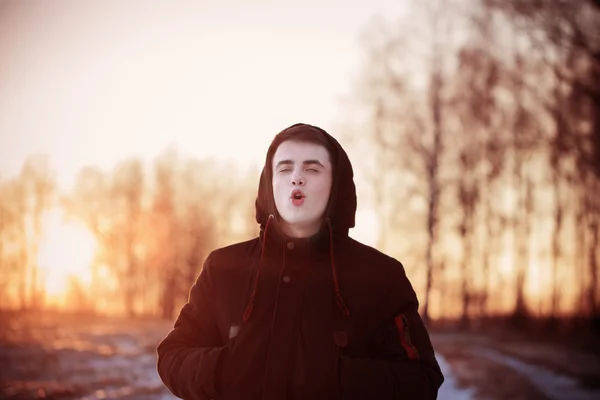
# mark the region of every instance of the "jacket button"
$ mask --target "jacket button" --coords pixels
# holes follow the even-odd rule
[[[288,250],[293,250],[294,248],[294,243],[292,242],[288,242],[287,245]]]
[[[290,277],[286,275],[286,276],[283,277],[283,282],[288,283],[292,280],[291,279]]]

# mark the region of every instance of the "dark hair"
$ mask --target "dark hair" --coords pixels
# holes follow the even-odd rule
[[[333,144],[327,139],[326,134],[322,129],[308,124],[298,123],[285,129],[276,135],[271,144],[269,152],[273,156],[280,144],[286,141],[297,141],[314,143],[325,147],[329,155],[332,168],[335,164],[335,152]]]

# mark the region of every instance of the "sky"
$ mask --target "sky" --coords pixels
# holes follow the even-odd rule
[[[344,99],[351,97],[364,58],[358,37],[375,16],[399,17],[406,8],[403,0],[245,1],[22,1],[0,2],[0,177],[16,175],[28,154],[47,153],[59,184],[64,190],[72,185],[77,171],[84,165],[96,165],[107,170],[126,157],[137,156],[148,162],[169,147],[186,156],[236,160],[241,167],[262,164],[268,144],[277,132],[296,122],[316,123],[338,137],[336,129],[344,119]]]

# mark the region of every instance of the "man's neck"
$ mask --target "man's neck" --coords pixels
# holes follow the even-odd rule
[[[287,236],[291,238],[295,238],[299,239],[304,238],[308,238],[318,233],[320,225],[302,226],[293,225],[282,223],[281,228],[282,232]]]

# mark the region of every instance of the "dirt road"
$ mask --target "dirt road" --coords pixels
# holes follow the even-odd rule
[[[463,389],[469,389],[466,399],[495,399],[586,400],[600,399],[600,361],[596,356],[574,351],[565,347],[550,345],[533,340],[501,340],[482,335],[462,333],[432,333],[433,344],[446,366],[447,372],[451,378],[451,384]],[[440,392],[440,399],[446,399],[444,392]]]
[[[156,372],[156,345],[171,327],[171,322],[149,320],[132,322],[126,319],[79,317],[58,317],[47,316],[32,318],[12,318],[5,321],[0,333],[0,399],[21,400],[44,399],[84,400],[115,399],[140,400],[171,400],[175,398],[164,388]],[[599,360],[593,356],[565,350],[559,346],[549,346],[531,341],[499,341],[486,336],[462,333],[434,333],[431,337],[446,378],[438,397],[443,400],[499,399],[587,400],[600,398],[600,366]]]

